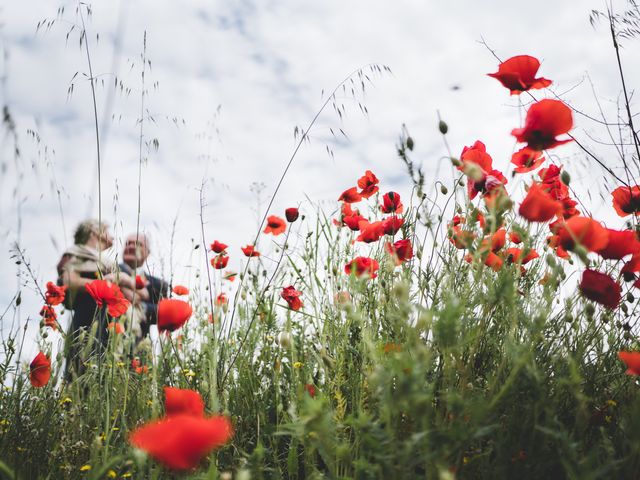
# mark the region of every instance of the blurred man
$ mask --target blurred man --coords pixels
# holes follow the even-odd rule
[[[148,274],[144,266],[150,252],[148,237],[143,234],[131,234],[126,238],[120,268],[121,275],[119,281],[121,289],[126,298],[132,302],[133,306],[131,316],[131,329],[136,333],[136,343],[142,341],[149,333],[150,325],[157,323],[157,305],[160,299],[168,296],[168,284],[163,280]]]

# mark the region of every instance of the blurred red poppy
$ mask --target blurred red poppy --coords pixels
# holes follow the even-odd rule
[[[603,305],[609,309],[613,310],[619,305],[621,298],[621,286],[608,275],[591,269],[587,269],[583,273],[579,288],[582,294],[587,298]]]
[[[57,315],[54,309],[49,305],[44,305],[40,311],[40,315],[43,317],[44,325],[50,327],[54,330],[57,330]]]
[[[392,244],[388,241],[385,245],[385,247],[388,252],[394,259],[396,265],[399,265],[413,257],[413,250],[411,242],[409,239],[402,239]]]
[[[561,203],[555,200],[542,188],[537,183],[533,183],[530,187],[525,198],[519,208],[519,214],[526,219],[532,222],[545,222],[550,220],[557,215],[561,213],[562,207]]]
[[[363,219],[359,224],[360,235],[356,239],[356,241],[362,241],[360,242],[370,243],[378,241],[384,234],[384,226],[382,221],[379,221],[371,223]]]
[[[621,186],[617,188],[612,192],[614,209],[621,218],[631,214],[640,215],[640,187],[636,185],[632,187]]]
[[[161,299],[158,304],[157,321],[158,330],[161,332],[166,331],[174,331],[183,326],[188,321],[192,314],[192,308],[187,302],[177,299]]]
[[[489,253],[486,258],[484,264],[489,267],[495,271],[497,271],[501,269],[504,263],[502,258],[493,252],[489,252]]]
[[[226,267],[228,263],[229,259],[229,256],[224,253],[222,253],[218,255],[211,259],[211,265],[216,269],[222,269]]]
[[[460,157],[462,165],[456,168],[461,171],[465,171],[466,164],[472,163],[478,166],[484,172],[489,172],[493,170],[492,163],[492,158],[486,151],[486,147],[484,143],[478,140],[470,147],[464,147]]]
[[[30,371],[29,375],[30,383],[35,387],[44,387],[48,382],[51,375],[51,361],[41,350],[32,361],[30,365]]]
[[[223,276],[223,279],[231,282],[235,281],[235,280],[237,276],[237,272],[233,272],[227,271],[229,272],[225,272]]]
[[[263,233],[267,234],[270,233],[276,236],[280,234],[285,232],[286,228],[286,224],[283,219],[275,215],[267,216],[267,225]]]
[[[456,248],[461,249],[466,249],[470,247],[477,236],[472,232],[467,230],[463,230],[459,225],[454,225],[449,235],[449,240]]]
[[[144,277],[140,275],[136,275],[135,280],[135,285],[137,290],[145,288],[148,282]]]
[[[45,303],[52,306],[58,305],[63,303],[67,286],[57,286],[52,282],[47,282],[46,287],[47,289],[45,293]]]
[[[292,286],[289,286],[282,289],[281,296],[287,303],[292,310],[297,311],[303,306],[303,302],[299,298],[302,294],[302,292],[298,291]]]
[[[138,374],[144,374],[148,373],[149,369],[148,365],[143,365],[140,360],[140,359],[136,357],[136,358],[132,359],[131,366],[135,373]]]
[[[353,187],[344,191],[337,200],[347,203],[356,203],[361,201],[362,197],[358,191],[357,192],[357,187]]]
[[[315,398],[316,394],[316,389],[314,385],[312,384],[305,384],[304,388],[305,388],[306,391],[311,398]]]
[[[183,389],[167,386],[164,387],[165,401],[165,408],[166,416],[185,414],[197,417],[203,417],[205,405],[201,395],[196,391],[188,389]]]
[[[404,218],[393,215],[384,219],[382,222],[383,230],[386,235],[394,236],[400,229],[404,223]]]
[[[125,330],[123,325],[119,322],[110,322],[107,327],[108,330],[113,332],[116,334],[124,334]]]
[[[148,423],[136,429],[130,436],[130,442],[136,447],[145,451],[154,458],[168,467],[175,470],[187,470],[195,468],[203,458],[207,456],[211,451],[227,442],[232,437],[232,429],[231,422],[225,416],[216,416],[207,418],[184,414],[175,414],[163,419]]]
[[[524,128],[512,129],[512,135],[516,137],[517,141],[522,143],[526,143],[529,148],[540,151],[558,146],[573,141],[570,139],[560,140],[555,137],[569,132],[573,127],[573,119],[571,109],[560,100],[544,99],[532,105],[527,112]]]
[[[253,245],[248,245],[244,247],[240,247],[245,256],[250,257],[259,257],[260,253],[256,250],[255,249]]]
[[[299,216],[299,212],[298,208],[292,207],[291,208],[287,208],[285,211],[285,216],[288,222],[292,223],[296,221],[297,220]]]
[[[520,234],[514,231],[512,231],[509,233],[509,237],[510,241],[516,244],[520,244],[522,241]]]
[[[379,189],[377,185],[379,182],[378,178],[369,170],[365,171],[365,175],[360,178],[357,183],[358,187],[362,190],[359,193],[362,198],[368,198],[375,194]]]
[[[106,304],[109,314],[113,317],[118,317],[124,314],[127,310],[130,304],[130,303],[123,295],[118,285],[109,281],[98,279],[88,283],[85,287],[86,291],[89,293],[96,303],[99,308]]]
[[[512,263],[519,263],[523,265],[536,258],[539,258],[539,255],[535,249],[528,250],[527,254],[523,255],[524,250],[519,248],[508,248],[506,251],[506,258]]]
[[[640,375],[640,352],[636,351],[620,351],[618,354],[619,359],[624,362],[627,367],[626,374],[631,375]]]
[[[551,85],[552,81],[541,77],[536,79],[535,76],[540,66],[540,62],[534,57],[527,55],[519,55],[510,58],[500,64],[498,68],[498,72],[489,74],[488,76],[495,78],[505,87],[510,90],[511,95],[519,94],[530,89],[537,89],[544,88]]]
[[[609,240],[609,232],[599,222],[587,217],[575,216],[557,225],[555,230],[559,238],[559,244],[566,250],[572,250],[577,242],[583,246],[589,251],[596,252],[606,247]]]
[[[403,213],[403,205],[400,198],[399,194],[395,192],[387,192],[383,197],[382,202],[383,202],[380,208],[383,213]]]
[[[512,155],[511,163],[517,167],[513,170],[518,173],[525,173],[536,169],[544,162],[545,158],[544,154],[542,152],[534,150],[528,147],[525,147]]]
[[[635,231],[629,230],[620,231],[606,228],[609,240],[607,244],[604,248],[598,250],[597,252],[602,258],[619,260],[628,255],[632,255],[640,253],[640,240],[639,242]]]
[[[350,230],[354,231],[358,231],[360,227],[359,228],[360,223],[364,221],[368,223],[368,220],[364,217],[360,215],[352,215],[343,217],[343,222]]]
[[[188,295],[190,290],[186,287],[182,285],[175,285],[172,290],[175,295],[181,296]]]
[[[228,299],[227,295],[223,292],[224,293],[220,293],[216,298],[215,304],[218,306],[223,306],[227,304],[228,303]]]
[[[213,252],[217,254],[221,253],[227,249],[228,245],[222,243],[217,240],[215,240],[210,246],[210,248]]]
[[[350,262],[346,264],[344,269],[346,274],[349,275],[353,272],[356,276],[360,277],[365,276],[369,278],[373,279],[377,277],[377,273],[376,273],[379,268],[379,264],[376,260],[369,257],[364,257],[360,256],[355,258]]]

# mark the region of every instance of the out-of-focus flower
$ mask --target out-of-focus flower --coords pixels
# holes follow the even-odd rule
[[[618,356],[622,362],[624,362],[627,367],[626,374],[631,375],[640,375],[640,352],[636,351],[619,351]]]
[[[495,78],[505,87],[510,90],[510,95],[516,95],[528,90],[544,88],[551,85],[552,81],[542,77],[536,78],[535,77],[540,66],[540,62],[537,58],[527,55],[519,55],[510,58],[499,64],[498,72],[489,74],[488,76]]]
[[[631,214],[640,215],[640,188],[637,184],[631,187],[624,186],[616,188],[612,193],[613,201],[613,206],[619,216],[624,217]]]
[[[204,416],[204,402],[200,394],[194,390],[177,388],[168,386],[164,386],[165,400],[165,408],[166,416],[185,414],[200,417]]]
[[[175,285],[172,290],[175,295],[182,296],[187,295],[189,294],[189,290],[186,286],[180,285]]]
[[[347,203],[356,203],[361,201],[362,197],[355,186],[344,191],[337,200]]]
[[[276,236],[285,232],[286,228],[286,224],[283,219],[275,215],[267,216],[267,225],[263,233],[267,234],[270,233]]]
[[[174,331],[183,326],[188,321],[192,314],[192,308],[188,303],[178,299],[161,299],[158,304],[157,323],[158,329],[160,332],[167,331]]]
[[[377,277],[377,273],[376,273],[379,268],[379,263],[374,259],[367,257],[360,256],[355,258],[350,262],[345,265],[345,272],[348,276],[353,272],[356,276],[361,277],[366,277],[373,279]]]
[[[621,286],[608,275],[591,269],[586,269],[583,274],[579,287],[582,294],[587,298],[603,305],[611,310],[615,309],[619,305],[621,298]]]
[[[526,219],[532,222],[545,222],[550,220],[561,213],[562,209],[562,204],[554,199],[542,188],[537,183],[533,183],[530,187],[525,198],[519,208],[519,214]]]
[[[229,259],[229,256],[223,253],[222,253],[218,255],[211,259],[211,265],[216,269],[222,269],[226,267],[228,263]]]
[[[303,306],[303,302],[299,299],[303,292],[297,291],[293,286],[289,286],[282,289],[281,296],[287,303],[292,310],[297,311]]]
[[[568,133],[573,127],[573,120],[571,109],[560,100],[545,99],[531,105],[527,113],[524,128],[512,129],[512,135],[516,137],[517,141],[522,143],[526,143],[529,148],[539,151],[552,148],[572,141],[571,139],[561,140],[555,137]]]
[[[228,245],[222,243],[217,240],[216,240],[211,244],[210,248],[214,253],[219,254],[223,252],[227,249]]]
[[[245,256],[250,257],[259,257],[260,253],[256,250],[255,249],[254,245],[246,245],[245,247],[241,247],[241,249]]]
[[[41,350],[32,361],[30,365],[30,371],[29,375],[30,383],[35,387],[44,387],[49,381],[51,374],[51,361]]]
[[[49,327],[53,329],[53,330],[57,330],[57,315],[54,309],[49,305],[44,305],[40,311],[40,315],[43,317],[44,325]]]

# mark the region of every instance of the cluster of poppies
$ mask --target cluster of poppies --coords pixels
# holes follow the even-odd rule
[[[379,209],[381,213],[387,215],[382,220],[371,221],[361,214],[360,210],[355,209],[351,206],[371,197],[379,192],[379,180],[372,171],[367,170],[363,176],[357,180],[357,185],[346,190],[337,199],[342,202],[339,219],[334,219],[334,224],[340,227],[345,227],[360,234],[355,238],[356,242],[372,243],[377,242],[386,236],[393,239],[400,230],[404,223],[404,219],[401,215],[404,210],[400,195],[392,191],[385,193],[382,197]],[[358,256],[345,265],[344,270],[347,275],[353,274],[359,277],[376,278],[379,264],[374,258]],[[409,239],[401,239],[394,242],[387,240],[384,245],[386,250],[393,258],[397,266],[413,258],[413,247]]]

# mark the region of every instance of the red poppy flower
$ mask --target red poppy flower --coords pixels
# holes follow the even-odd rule
[[[110,322],[107,327],[108,331],[112,331],[116,334],[124,334],[125,330],[123,325],[119,322]]]
[[[516,137],[517,141],[523,143],[527,143],[528,147],[534,150],[543,150],[555,147],[571,141],[571,139],[564,140],[560,140],[555,137],[569,132],[573,126],[573,121],[571,109],[560,100],[544,99],[532,105],[529,109],[526,116],[524,128],[512,129],[512,135]]]
[[[640,375],[640,352],[634,351],[635,352],[625,351],[620,351],[618,354],[619,359],[624,362],[627,367],[626,374],[631,375]]]
[[[523,255],[523,249],[517,248],[508,248],[506,252],[507,259],[512,263],[519,263],[523,265],[536,258],[539,258],[539,255],[536,250],[530,249],[526,255]]]
[[[509,233],[509,237],[510,241],[516,244],[520,244],[522,241],[520,234],[514,231],[513,231]]]
[[[364,221],[368,223],[368,220],[364,217],[360,215],[352,215],[343,217],[343,222],[349,229],[353,231],[357,231],[360,229],[359,224]]]
[[[287,208],[285,211],[285,216],[288,222],[292,223],[296,221],[297,220],[299,216],[299,212],[298,208],[292,207],[291,208]]]
[[[534,183],[530,186],[525,198],[519,208],[519,214],[526,219],[533,222],[545,222],[550,220],[561,212],[562,208],[561,203],[555,200],[542,188],[538,184]]]
[[[161,299],[158,304],[157,321],[158,330],[161,332],[166,331],[174,331],[182,326],[188,321],[192,314],[192,308],[187,302],[177,299]]]
[[[640,243],[635,232],[630,230],[619,231],[607,228],[609,240],[605,247],[596,252],[604,259],[612,259],[619,260],[628,255],[640,253]]]
[[[49,305],[44,305],[40,311],[40,315],[43,317],[44,325],[50,327],[54,330],[57,330],[57,315],[54,309]]]
[[[154,458],[170,468],[176,470],[187,470],[195,468],[203,458],[207,456],[211,451],[227,442],[232,437],[232,427],[230,422],[225,416],[216,416],[207,418],[184,414],[176,414],[144,425],[136,429],[130,436],[130,442],[136,447],[145,451]]]
[[[503,226],[502,228],[498,229],[495,233],[491,235],[490,240],[491,251],[496,252],[503,248],[506,243],[506,231]]]
[[[379,263],[374,259],[367,257],[360,256],[355,258],[350,262],[346,264],[344,270],[347,275],[351,275],[352,271],[358,277],[366,276],[369,278],[373,279],[377,277],[377,273],[376,273],[379,268]]]
[[[337,200],[347,203],[356,203],[362,200],[361,194],[357,191],[357,187],[353,187],[344,191]]]
[[[583,274],[579,287],[582,294],[587,298],[603,305],[609,309],[613,310],[619,305],[621,298],[621,286],[608,275],[594,270],[586,269]]]
[[[362,241],[360,242],[370,243],[378,241],[384,234],[384,226],[382,221],[370,223],[365,220],[359,223],[359,229],[361,233],[356,239],[356,241]]]
[[[499,170],[493,169],[488,174],[483,171],[480,176],[476,179],[469,177],[467,183],[467,190],[469,198],[472,200],[480,193],[487,195],[491,193],[497,193],[499,189],[503,188],[507,181],[503,174]]]
[[[283,219],[274,215],[270,215],[272,216],[267,217],[267,225],[263,233],[267,234],[270,233],[276,236],[280,234],[285,232],[286,228],[286,224]]]
[[[212,266],[216,269],[222,269],[226,267],[228,263],[229,259],[229,256],[224,253],[220,253],[222,254],[217,255],[213,258],[210,260]]]
[[[560,239],[559,235],[552,235],[547,238],[547,242],[550,247],[553,248],[556,254],[560,258],[565,259],[569,259],[570,257],[569,253],[560,245]]]
[[[305,388],[306,391],[311,398],[315,398],[316,394],[316,389],[314,385],[312,384],[305,384],[304,388]]]
[[[411,241],[408,239],[402,239],[392,244],[388,242],[384,245],[389,254],[394,258],[396,265],[399,265],[404,262],[411,259],[413,256],[413,251]]]
[[[165,407],[166,417],[183,414],[198,417],[204,417],[204,402],[200,394],[193,390],[164,386],[165,402]]]
[[[470,147],[464,147],[460,157],[463,164],[457,168],[461,171],[465,171],[466,164],[472,163],[478,166],[484,172],[489,172],[493,170],[492,163],[492,158],[486,151],[486,147],[484,143],[478,140]]]
[[[127,310],[130,304],[130,303],[123,295],[118,285],[108,281],[99,279],[86,284],[85,289],[91,295],[98,307],[102,307],[105,303],[107,305],[108,313],[113,317],[118,317],[124,314]]]
[[[260,253],[257,251],[253,245],[248,245],[244,247],[240,247],[245,256],[250,257],[259,257]]]
[[[631,214],[640,215],[640,187],[636,185],[632,187],[621,186],[617,188],[612,192],[614,209],[621,218]]]
[[[217,240],[216,240],[210,245],[210,249],[215,253],[218,254],[224,252],[228,247],[229,246],[223,243],[222,243]]]
[[[58,305],[63,303],[67,286],[57,286],[52,282],[47,282],[46,286],[47,290],[45,293],[45,303],[52,306]]]
[[[493,252],[489,252],[484,262],[486,266],[488,266],[495,271],[497,271],[501,269],[503,265],[503,259],[499,256],[497,255]]]
[[[378,178],[369,170],[365,171],[365,175],[360,178],[357,183],[358,187],[362,190],[359,193],[362,198],[368,198],[375,194],[379,189],[377,185],[379,182]]]
[[[51,361],[44,353],[40,351],[33,360],[30,365],[30,371],[29,375],[30,383],[35,387],[44,387],[48,382],[51,375]]]
[[[144,277],[140,275],[136,275],[135,280],[135,285],[137,290],[145,288],[148,282]]]
[[[558,225],[556,232],[559,238],[559,244],[566,250],[572,250],[577,242],[583,246],[589,251],[596,252],[606,247],[609,241],[609,232],[599,222],[587,217],[575,216]]]
[[[237,272],[225,272],[223,276],[223,279],[231,282],[235,281],[235,280],[237,276]]]
[[[186,287],[182,285],[175,285],[172,290],[175,295],[181,296],[188,295],[190,290]]]
[[[287,302],[289,306],[292,310],[297,311],[303,306],[303,302],[299,298],[302,294],[302,292],[298,291],[292,286],[287,286],[289,287],[284,288],[281,293],[281,297]]]
[[[394,236],[400,229],[404,223],[404,219],[402,217],[398,217],[394,215],[386,218],[382,222],[383,230],[385,235]]]
[[[228,299],[226,294],[223,292],[218,295],[215,302],[217,306],[223,306],[227,304],[228,303]]]
[[[530,89],[537,89],[544,88],[552,84],[551,80],[543,78],[534,78],[540,66],[540,62],[534,57],[526,55],[519,55],[508,59],[500,64],[496,73],[488,74],[488,76],[495,78],[505,87],[510,90],[511,95],[519,94]]]
[[[640,254],[634,254],[631,259],[627,261],[621,270],[622,274],[640,272]]]
[[[532,149],[528,147],[525,147],[512,155],[511,163],[516,165],[515,172],[520,173],[525,173],[536,169],[544,162],[545,158],[543,153]]]
[[[383,197],[382,202],[383,202],[380,208],[383,213],[403,213],[403,205],[400,198],[399,194],[395,192],[387,192]]]

